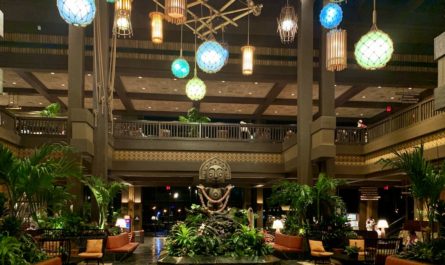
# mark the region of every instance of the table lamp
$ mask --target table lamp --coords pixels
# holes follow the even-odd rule
[[[381,237],[384,238],[385,238],[385,229],[390,227],[389,226],[388,223],[386,219],[382,219],[378,220],[377,224],[377,228],[381,229]]]
[[[126,222],[124,218],[117,218],[115,226],[120,228],[121,230],[126,229]]]
[[[280,228],[281,230],[284,226],[283,223],[280,219],[275,219],[277,220],[274,220],[272,227],[274,229],[276,229],[276,233],[280,233]]]

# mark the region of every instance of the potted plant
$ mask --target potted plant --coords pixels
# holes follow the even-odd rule
[[[360,249],[356,246],[346,246],[345,249],[346,254],[350,257],[356,259],[358,258],[359,250]]]
[[[183,116],[179,116],[179,122],[184,123],[208,123],[212,120],[208,117],[204,116],[199,113],[198,109],[197,109],[193,107],[188,110],[187,115]],[[189,137],[196,137],[198,136],[198,132],[199,126],[195,125],[189,128],[187,132]]]
[[[45,109],[40,112],[40,115],[43,117],[53,118],[58,116],[60,112],[61,108],[60,104],[58,103],[53,103],[45,107]]]

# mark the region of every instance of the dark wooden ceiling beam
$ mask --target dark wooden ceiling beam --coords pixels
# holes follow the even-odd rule
[[[66,104],[62,101],[56,96],[52,95],[49,90],[35,75],[30,72],[22,71],[16,71],[16,72],[21,78],[35,89],[38,93],[44,97],[51,103],[59,103],[64,112],[67,108]]]
[[[120,77],[121,76],[116,76],[115,81],[115,91],[120,99],[126,110],[130,111],[134,111],[135,109],[133,104],[131,100],[128,96],[123,83]]]
[[[335,103],[335,107],[341,107],[352,98],[367,88],[367,86],[363,85],[352,85],[348,90],[338,97],[336,98]]]
[[[262,103],[258,106],[253,115],[255,119],[260,119],[260,118],[266,110],[271,104],[278,96],[286,86],[288,84],[285,82],[278,82],[273,85],[273,86],[268,93]]]

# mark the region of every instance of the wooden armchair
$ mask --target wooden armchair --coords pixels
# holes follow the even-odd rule
[[[98,265],[100,263],[104,264],[103,259],[105,252],[106,242],[107,238],[105,237],[106,238],[91,239],[87,239],[86,244],[86,249],[82,252],[77,255],[82,258],[86,263],[87,264],[91,261],[96,261]]]

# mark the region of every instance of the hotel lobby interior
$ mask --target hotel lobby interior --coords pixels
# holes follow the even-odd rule
[[[0,265],[124,264],[131,265],[164,264],[355,264],[394,265],[445,264],[445,2],[440,0],[41,0],[0,0]]]

